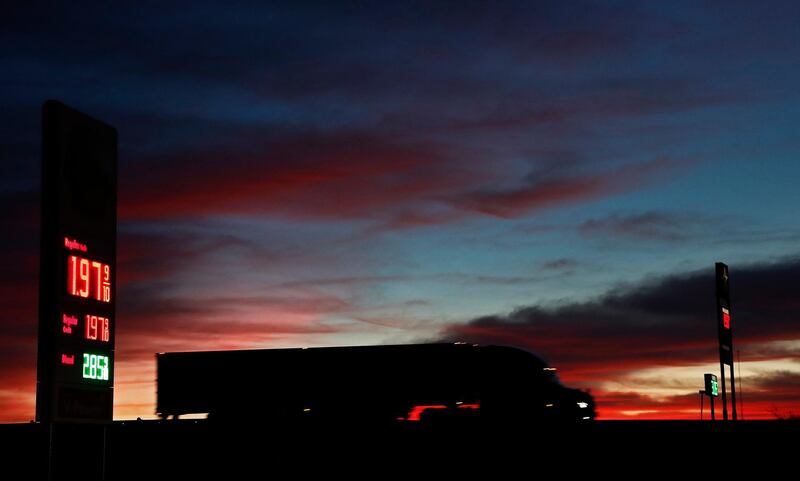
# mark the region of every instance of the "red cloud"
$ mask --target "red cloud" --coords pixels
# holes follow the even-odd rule
[[[242,144],[251,146],[196,152],[181,152],[138,163],[122,174],[127,179],[121,199],[120,210],[122,219],[157,219],[222,215],[269,215],[281,218],[335,220],[360,219],[376,220],[390,228],[447,223],[469,215],[482,214],[504,217],[519,216],[535,210],[595,199],[638,188],[675,163],[661,160],[604,171],[574,175],[552,168],[541,177],[538,170],[530,174],[523,187],[482,191],[481,185],[507,183],[511,173],[493,160],[438,144],[421,142],[411,144],[373,134],[341,134],[311,134],[269,139],[255,144],[243,138]]]
[[[268,214],[287,218],[342,219],[390,217],[444,192],[456,189],[474,179],[474,173],[445,157],[437,146],[426,144],[404,145],[371,135],[341,134],[325,136],[319,135],[268,141],[247,151],[186,152],[138,164],[125,174],[129,180],[120,204],[121,216],[126,219],[186,217],[222,214]]]

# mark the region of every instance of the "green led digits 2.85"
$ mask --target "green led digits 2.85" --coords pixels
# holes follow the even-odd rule
[[[109,359],[107,356],[85,353],[83,355],[83,378],[87,379],[104,380],[109,380]]]

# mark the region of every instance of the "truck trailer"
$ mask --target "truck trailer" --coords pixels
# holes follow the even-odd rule
[[[561,386],[554,369],[532,353],[511,347],[458,343],[397,345],[157,353],[156,357],[157,371],[157,415],[172,419],[191,414],[204,414],[213,420],[289,422],[297,420],[351,423],[358,422],[432,422],[436,420],[477,420],[493,422],[515,422],[524,421],[568,423],[594,420],[595,404],[590,393]]]

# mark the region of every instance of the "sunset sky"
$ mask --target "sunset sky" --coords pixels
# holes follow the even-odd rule
[[[800,416],[800,188],[800,2],[730,1],[600,2],[99,2],[90,6],[44,7],[13,1],[0,14],[0,257],[0,421],[26,421],[34,417],[38,278],[41,103],[52,97],[113,125],[119,130],[119,219],[115,418],[154,417],[156,351],[403,343],[441,340],[507,344],[527,348],[557,367],[564,384],[592,390],[601,419],[697,418],[704,371],[719,373],[714,305],[714,261],[730,264],[734,346],[740,353],[746,419]]]

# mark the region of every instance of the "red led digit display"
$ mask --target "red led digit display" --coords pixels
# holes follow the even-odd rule
[[[110,265],[77,256],[69,255],[67,265],[67,289],[68,293],[74,296],[85,298],[90,298],[104,302],[111,302],[111,278]]]
[[[85,338],[89,340],[99,340],[107,343],[110,339],[109,319],[103,317],[87,314],[85,317]]]
[[[725,329],[730,329],[730,313],[728,309],[723,307],[722,310],[723,324]]]

